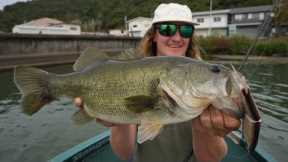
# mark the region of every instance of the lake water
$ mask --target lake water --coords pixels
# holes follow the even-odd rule
[[[27,116],[21,113],[19,103],[20,94],[18,92],[12,81],[12,71],[0,72],[0,162],[34,162],[45,161],[68,148],[98,134],[106,129],[95,122],[82,126],[75,126],[70,119],[71,115],[77,110],[69,99],[63,98],[60,100],[52,103],[43,109],[32,117]],[[261,114],[263,119],[259,142],[263,149],[274,156],[277,161],[284,162],[288,153],[288,74],[288,64],[247,64],[241,72],[245,74],[249,81],[251,89],[257,103],[260,107]],[[66,73],[71,71],[71,65],[61,65],[50,67],[41,67],[49,71],[59,73]]]

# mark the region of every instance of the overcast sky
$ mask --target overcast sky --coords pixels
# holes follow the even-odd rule
[[[0,0],[0,10],[4,10],[2,9],[7,5],[13,4],[17,2],[24,1],[29,1],[27,0]]]

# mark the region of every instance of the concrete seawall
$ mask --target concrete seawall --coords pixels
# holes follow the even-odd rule
[[[55,35],[30,35],[8,34],[0,34],[0,69],[8,69],[13,67],[16,65],[38,65],[57,64],[74,62],[81,52],[88,47],[93,47],[101,49],[108,51],[121,51],[128,48],[134,48],[139,44],[140,38],[127,37],[105,36],[95,36],[85,35],[77,36]]]

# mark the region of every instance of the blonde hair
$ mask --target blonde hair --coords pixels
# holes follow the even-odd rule
[[[145,57],[150,56],[156,56],[157,54],[157,49],[155,41],[154,43],[153,41],[156,31],[154,27],[152,26],[146,33],[140,42],[140,43],[138,46],[137,51],[144,55]],[[185,56],[201,60],[201,55],[199,50],[195,43],[194,36],[194,34],[193,34],[190,39],[190,42],[187,50]]]

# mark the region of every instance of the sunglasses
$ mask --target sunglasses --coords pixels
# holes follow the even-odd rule
[[[174,36],[176,33],[178,28],[181,37],[186,38],[191,38],[193,34],[194,30],[194,26],[192,25],[179,25],[167,23],[162,23],[164,24],[157,24],[156,27],[161,35],[164,36]]]

